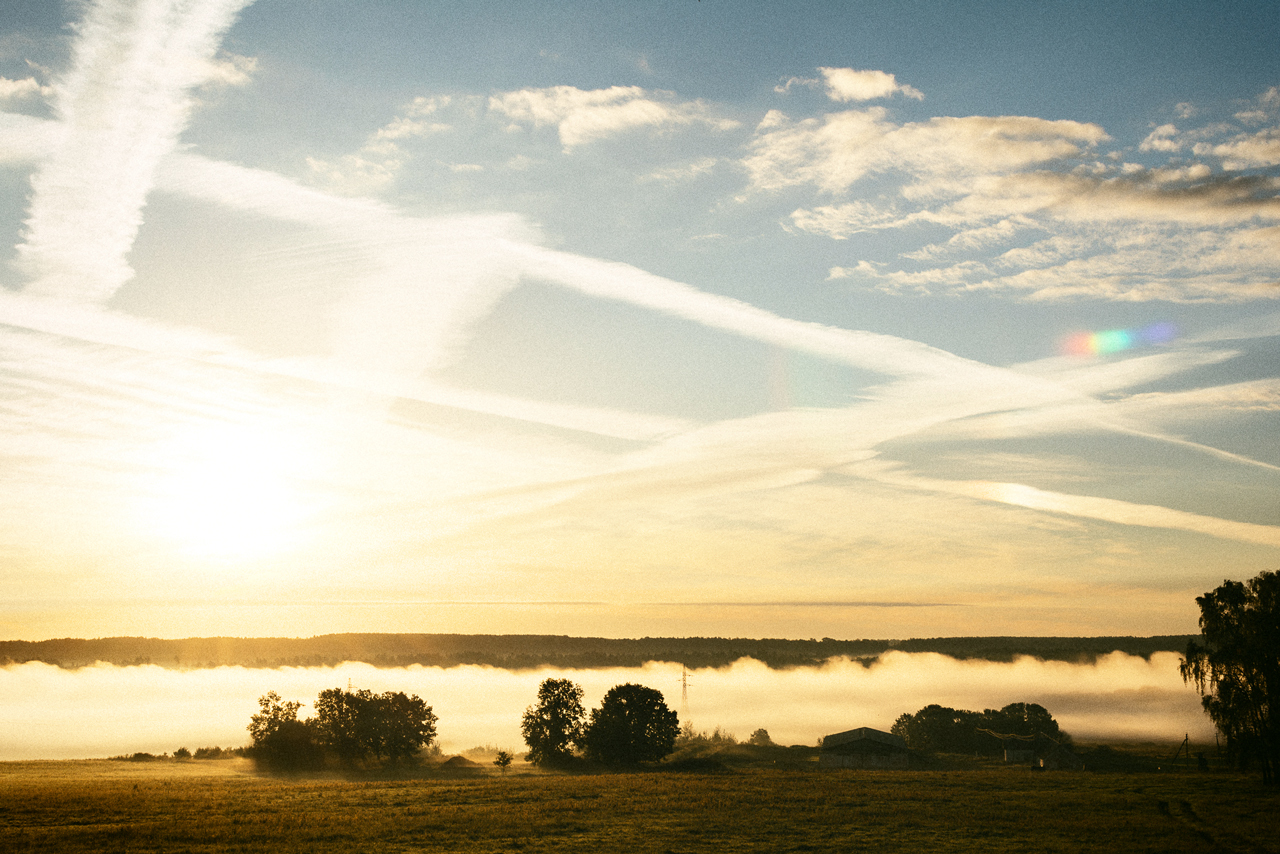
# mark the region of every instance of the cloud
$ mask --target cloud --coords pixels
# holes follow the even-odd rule
[[[39,98],[48,99],[54,94],[53,87],[39,83],[34,77],[15,79],[0,77],[0,108]]]
[[[1243,134],[1227,142],[1216,145],[1200,144],[1195,147],[1196,154],[1211,155],[1222,159],[1224,169],[1232,170],[1242,170],[1280,165],[1280,128],[1269,128],[1252,134]]]
[[[375,131],[356,152],[344,155],[335,160],[307,157],[306,162],[314,180],[320,185],[346,195],[377,195],[392,185],[411,156],[404,148],[403,143],[409,140],[425,138],[453,130],[453,125],[441,120],[441,113],[452,105],[456,99],[446,95],[432,97],[418,96],[402,109],[389,123]],[[453,171],[467,171],[465,166]]]
[[[209,66],[204,75],[204,86],[240,87],[248,85],[257,69],[258,62],[256,58],[221,52],[209,61]]]
[[[750,155],[742,161],[754,190],[771,190],[810,183],[826,193],[840,193],[868,175],[892,172],[912,176],[910,188],[917,196],[933,194],[950,183],[984,175],[998,175],[1056,161],[1076,159],[1107,138],[1101,127],[1067,120],[1052,121],[1028,117],[938,117],[925,122],[897,125],[887,120],[888,112],[879,107],[843,112],[795,123],[773,110],[758,127]]]
[[[1257,124],[1280,117],[1280,87],[1272,86],[1258,97],[1251,108],[1234,114],[1236,119],[1247,124]]]
[[[561,144],[567,150],[638,129],[662,130],[698,123],[720,130],[727,130],[738,126],[735,121],[715,118],[701,102],[676,102],[669,94],[652,92],[633,86],[615,86],[607,89],[585,90],[570,86],[558,86],[549,88],[529,89],[495,95],[489,99],[489,111],[507,116],[513,121],[538,127],[556,126]]]
[[[1165,124],[1154,129],[1143,141],[1139,146],[1140,151],[1157,151],[1169,153],[1180,151],[1184,144],[1175,138],[1178,136],[1178,130],[1174,124]]]
[[[1110,405],[1125,413],[1132,413],[1150,418],[1173,419],[1183,421],[1208,419],[1227,413],[1280,412],[1280,379],[1265,379],[1173,392],[1151,392],[1134,395]]]
[[[825,82],[828,97],[835,101],[841,102],[874,100],[889,97],[894,94],[900,94],[918,100],[923,100],[924,94],[908,85],[897,83],[894,75],[878,70],[856,70],[848,68],[820,67],[819,70]]]
[[[779,94],[787,94],[793,87],[800,86],[808,88],[814,88],[821,84],[822,80],[818,78],[810,78],[792,77],[787,79],[785,83],[780,84],[774,87],[774,91]]]
[[[857,201],[794,210],[790,222],[795,229],[839,239],[861,232],[907,229],[923,225],[943,226],[957,232],[945,244],[928,244],[901,257],[927,265],[963,253],[992,248],[1034,230],[1047,236],[993,256],[918,269],[863,269],[857,277],[886,292],[931,292],[939,290],[1006,290],[1032,299],[1097,298],[1112,300],[1237,301],[1280,297],[1276,284],[1280,255],[1274,238],[1280,207],[1271,179],[1214,174],[1201,163],[1174,169],[1108,168],[1064,172],[1042,169],[976,176],[956,182],[935,180],[929,171],[919,184],[905,183],[898,198],[875,202]],[[913,188],[924,185],[939,195],[915,199]],[[951,194],[940,194],[950,184]]]
[[[141,223],[141,214],[157,163],[175,146],[191,107],[191,89],[207,81],[215,69],[211,62],[220,38],[249,0],[213,0],[192,6],[179,0],[145,3],[126,0],[100,0],[86,8],[74,46],[70,70],[56,85],[55,107],[59,121],[58,143],[32,180],[33,194],[23,242],[18,247],[18,263],[29,279],[26,289],[33,295],[83,302],[102,302],[133,275],[126,258]]]
[[[0,112],[0,164],[28,164],[37,162],[45,157],[48,153],[59,141],[59,129],[57,123],[14,113]]]
[[[704,157],[692,162],[655,171],[638,179],[640,181],[653,181],[670,184],[687,182],[708,174],[718,166],[720,161],[713,157]]]
[[[1280,136],[1274,126],[1244,130],[1237,124],[1220,122],[1186,128],[1170,123],[1153,128],[1136,148],[1150,155],[1178,155],[1166,163],[1149,165],[1122,161],[1119,153],[1096,154],[1109,135],[1095,124],[1012,116],[939,117],[923,122],[897,123],[884,108],[872,107],[794,121],[779,111],[770,111],[758,125],[743,165],[752,191],[813,190],[813,201],[793,210],[785,227],[838,240],[869,232],[935,233],[941,227],[953,234],[900,253],[900,270],[880,259],[876,265],[836,264],[829,277],[861,282],[886,293],[1007,292],[1024,299],[1049,300],[1089,298],[1120,301],[1237,302],[1280,297],[1280,251],[1275,240],[1280,203],[1275,175],[1234,173],[1280,166]],[[1268,89],[1246,116],[1255,123],[1280,115],[1280,97]],[[1190,120],[1195,111],[1182,110],[1179,117]]]

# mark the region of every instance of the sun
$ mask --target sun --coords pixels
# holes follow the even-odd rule
[[[299,445],[271,432],[234,425],[203,425],[188,429],[163,447],[155,460],[160,470],[145,506],[145,526],[189,556],[223,560],[245,560],[274,555],[296,544],[306,511],[296,486],[301,454]]]

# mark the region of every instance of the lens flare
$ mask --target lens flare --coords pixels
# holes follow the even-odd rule
[[[1061,348],[1065,355],[1081,356],[1090,355],[1106,355],[1145,346],[1152,346],[1166,343],[1176,337],[1176,328],[1173,323],[1162,322],[1139,328],[1124,329],[1076,333],[1065,339]]]

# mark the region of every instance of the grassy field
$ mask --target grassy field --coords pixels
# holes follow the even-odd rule
[[[742,769],[712,774],[663,772],[555,776],[519,770],[501,776],[491,769],[467,778],[427,771],[399,780],[284,779],[258,775],[246,760],[136,763],[110,760],[0,763],[0,852],[82,852],[551,852],[924,851],[997,852],[1280,852],[1280,793],[1265,790],[1256,779],[1218,770],[1133,773],[1040,772],[1014,767],[898,772]]]

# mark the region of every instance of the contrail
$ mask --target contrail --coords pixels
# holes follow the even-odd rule
[[[22,244],[18,246],[18,263],[29,279],[25,289],[29,295],[79,303],[102,303],[133,275],[126,259],[141,224],[143,210],[158,162],[174,148],[191,110],[190,90],[208,78],[220,39],[249,0],[99,0],[89,5],[78,25],[70,70],[54,89],[58,127],[55,148],[32,179],[33,195]]]

